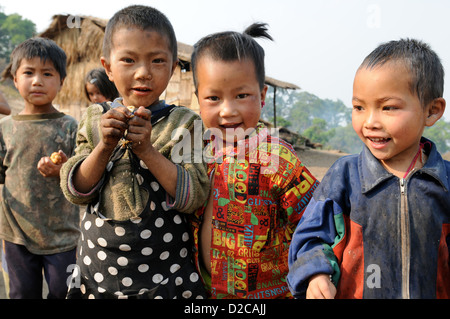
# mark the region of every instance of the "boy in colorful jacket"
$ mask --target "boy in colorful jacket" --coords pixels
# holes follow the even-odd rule
[[[443,68],[437,55],[425,44],[419,41],[407,39],[385,43],[369,54],[357,71],[354,79],[352,125],[365,145],[360,155],[351,155],[340,159],[332,166],[315,192],[295,232],[290,246],[288,283],[294,297],[302,298],[450,298],[450,270],[449,257],[450,235],[450,163],[443,160],[434,143],[422,137],[424,128],[432,125],[443,115],[446,103],[443,97]]]

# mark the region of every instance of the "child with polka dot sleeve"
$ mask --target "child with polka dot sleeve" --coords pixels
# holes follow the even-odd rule
[[[178,129],[193,131],[195,119],[201,121],[198,115],[185,107],[169,105],[158,99],[165,90],[177,64],[177,41],[171,24],[162,13],[153,8],[145,6],[129,6],[116,13],[108,23],[104,38],[102,63],[110,80],[115,83],[121,97],[111,102],[90,105],[79,124],[76,153],[63,167],[61,173],[61,186],[67,199],[73,203],[87,206],[81,224],[81,238],[67,298],[137,298],[141,299],[154,298],[172,299],[201,298],[207,296],[193,262],[190,231],[184,213],[191,213],[203,204],[209,191],[209,183],[205,164],[185,159],[180,163],[170,160],[177,141],[171,139],[172,132]]]

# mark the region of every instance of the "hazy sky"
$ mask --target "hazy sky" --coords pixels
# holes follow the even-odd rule
[[[50,0],[24,1],[1,0],[0,5],[6,14],[17,13],[34,22],[39,33],[49,26],[52,15],[59,14],[84,15],[108,19],[118,10],[130,4],[145,4],[155,7],[167,15],[173,25],[179,41],[192,45],[203,36],[213,32],[228,30],[242,31],[250,24],[258,21],[268,23],[274,42],[262,40],[258,42],[266,49],[266,71],[267,75],[283,81],[293,83],[321,98],[341,99],[347,106],[351,106],[352,86],[355,71],[366,55],[380,43],[406,37],[420,39],[430,44],[440,57],[447,72],[444,95],[449,105],[445,114],[445,119],[450,121],[450,18],[450,0],[371,0],[219,0],[174,0],[132,1],[88,0],[54,1]]]

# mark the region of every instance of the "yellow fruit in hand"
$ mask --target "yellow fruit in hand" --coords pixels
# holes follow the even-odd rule
[[[62,163],[62,159],[61,155],[57,152],[55,152],[51,154],[50,158],[53,163],[58,165]]]

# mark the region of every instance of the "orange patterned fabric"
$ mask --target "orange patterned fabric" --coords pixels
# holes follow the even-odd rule
[[[225,156],[215,154],[214,160],[209,163],[208,172],[211,177],[214,173],[212,226],[211,261],[211,298],[247,298],[251,299],[268,298],[292,298],[286,283],[286,276],[288,272],[288,254],[291,237],[318,182],[300,161],[291,145],[269,134],[266,128],[259,127],[255,134],[231,149],[225,150]],[[196,212],[193,224],[195,243],[198,251],[198,233],[204,210],[204,207]]]

